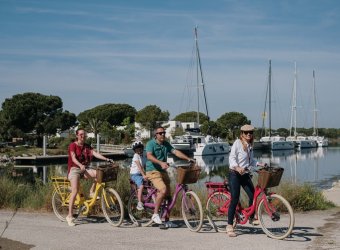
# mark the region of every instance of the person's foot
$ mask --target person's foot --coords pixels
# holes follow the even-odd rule
[[[75,221],[75,218],[67,216],[66,219],[67,222],[69,226],[75,226],[74,219]]]
[[[152,217],[152,221],[157,224],[162,224],[162,222],[159,216],[159,214],[153,214]]]
[[[233,225],[227,225],[226,229],[227,233],[228,236],[231,237],[236,237],[237,236],[234,230]]]
[[[249,221],[250,224],[254,226],[260,225],[259,224],[259,220],[252,218],[250,218]]]
[[[140,210],[144,210],[144,206],[142,202],[138,202],[137,207],[136,206],[137,210],[142,211]]]

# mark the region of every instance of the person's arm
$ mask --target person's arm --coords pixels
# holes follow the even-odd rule
[[[183,153],[179,150],[174,149],[172,152],[174,154],[179,158],[184,160],[191,161],[192,161],[192,159]]]
[[[94,156],[98,159],[103,160],[109,162],[113,161],[112,160],[108,158],[107,158],[99,153],[95,152],[97,151],[92,150],[92,152],[93,156]]]
[[[134,162],[137,166],[140,172],[144,179],[146,178],[146,177],[143,166],[141,164],[139,159],[135,160]]]
[[[160,165],[162,169],[167,169],[169,167],[167,163],[159,160],[151,153],[153,152],[147,152],[147,159],[153,163]]]
[[[82,171],[83,173],[85,170],[85,168],[86,166],[82,164],[77,160],[76,155],[74,151],[71,151],[70,153],[72,161],[75,165],[79,167]]]

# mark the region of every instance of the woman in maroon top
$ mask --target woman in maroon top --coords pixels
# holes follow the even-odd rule
[[[92,169],[86,169],[92,160],[93,156],[99,159],[107,161],[113,161],[107,158],[93,150],[93,149],[90,145],[85,143],[86,136],[86,132],[82,129],[77,129],[76,134],[77,139],[69,145],[68,154],[68,178],[71,184],[71,194],[69,202],[69,212],[66,220],[69,226],[75,226],[73,215],[73,207],[76,196],[79,190],[79,182],[82,175],[85,179],[91,178],[96,179],[96,170]],[[90,196],[94,194],[95,188],[95,181],[91,188],[90,192]]]

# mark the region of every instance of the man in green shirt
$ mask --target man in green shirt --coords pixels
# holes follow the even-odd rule
[[[146,145],[147,162],[146,163],[146,176],[153,184],[158,191],[158,194],[156,199],[154,213],[151,219],[157,224],[163,224],[159,215],[159,209],[162,202],[165,197],[170,197],[170,179],[166,170],[169,166],[167,162],[167,156],[169,152],[181,159],[189,161],[195,161],[190,158],[180,151],[175,149],[168,141],[166,141],[165,135],[166,133],[164,127],[156,127],[154,134],[154,139],[151,139]],[[166,217],[166,226],[171,227],[177,227],[176,225],[168,221],[170,219]]]

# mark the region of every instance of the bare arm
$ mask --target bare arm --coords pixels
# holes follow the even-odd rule
[[[100,159],[105,161],[109,161],[111,160],[107,158],[99,153],[95,152],[97,151],[92,150],[92,152],[93,156],[94,156],[98,159]]]
[[[139,170],[143,177],[144,178],[146,178],[146,176],[144,172],[144,169],[140,163],[140,161],[136,160],[138,161],[134,161],[136,164]]]
[[[184,160],[191,161],[191,158],[190,158],[186,155],[180,151],[175,149],[174,151],[173,149],[173,153],[179,158]]]

